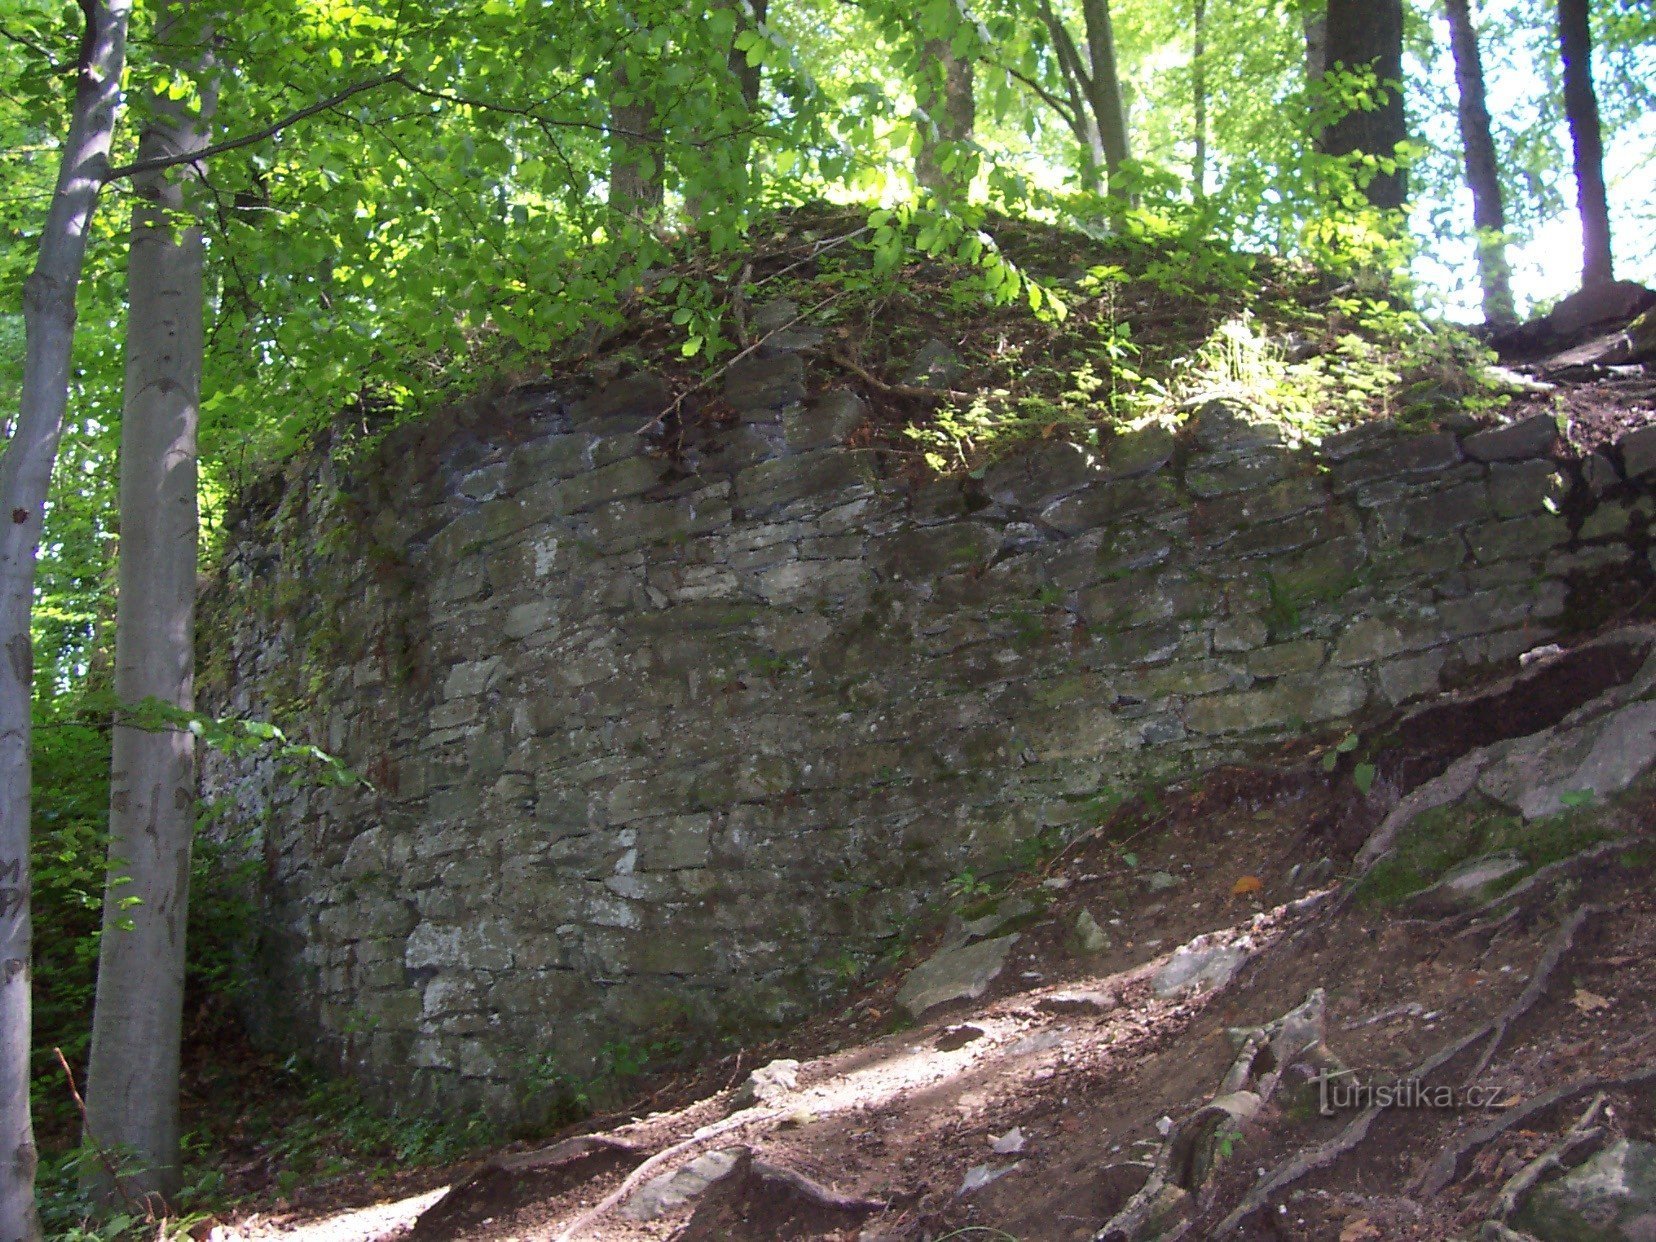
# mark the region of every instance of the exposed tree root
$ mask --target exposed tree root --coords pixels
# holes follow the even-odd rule
[[[1561,1140],[1510,1178],[1504,1186],[1497,1201],[1494,1218],[1503,1224],[1516,1213],[1525,1196],[1550,1172],[1565,1169],[1573,1157],[1599,1142],[1604,1136],[1604,1128],[1592,1124],[1605,1099],[1604,1093],[1600,1090],[1586,1110]]]
[[[1564,956],[1573,948],[1576,935],[1588,918],[1604,911],[1602,906],[1590,904],[1577,908],[1561,927],[1523,992],[1489,1027],[1489,1042],[1477,1064],[1467,1078],[1469,1083],[1481,1076],[1503,1043],[1512,1025],[1528,1012],[1544,992],[1554,971]]]
[[[1504,1041],[1509,1030],[1541,997],[1558,965],[1574,944],[1576,936],[1585,920],[1603,909],[1597,905],[1585,905],[1574,911],[1559,930],[1522,993],[1502,1014],[1444,1047],[1402,1077],[1422,1081],[1481,1042],[1488,1041],[1483,1055],[1468,1081],[1477,1078]],[[1283,1163],[1256,1182],[1238,1206],[1223,1219],[1210,1236],[1224,1237],[1270,1203],[1276,1194],[1314,1172],[1326,1167],[1363,1144],[1382,1109],[1370,1106],[1351,1121],[1334,1138]]]
[[[1569,878],[1590,870],[1596,865],[1643,842],[1639,837],[1623,837],[1607,842],[1603,842],[1540,868],[1510,889],[1491,898],[1475,908],[1450,917],[1446,922],[1468,923],[1560,879]]]
[[[1618,1078],[1590,1078],[1556,1088],[1508,1109],[1497,1118],[1470,1132],[1442,1153],[1415,1182],[1415,1191],[1423,1195],[1437,1194],[1463,1176],[1466,1161],[1474,1154],[1509,1130],[1558,1105],[1589,1093],[1641,1086],[1656,1082],[1656,1067]]]
[[[1165,1138],[1144,1185],[1093,1237],[1098,1242],[1140,1237],[1151,1224],[1183,1208],[1199,1190],[1209,1170],[1213,1147],[1227,1131],[1232,1133],[1274,1092],[1289,1065],[1323,1044],[1325,995],[1318,988],[1298,1007],[1273,1022],[1249,1032],[1213,1099],[1180,1122]],[[1172,1242],[1188,1233],[1192,1223],[1187,1220],[1160,1230],[1157,1242]]]
[[[852,1213],[870,1213],[886,1211],[891,1205],[887,1201],[843,1195],[792,1169],[751,1158],[749,1167],[752,1174],[763,1181],[781,1184],[818,1207],[832,1211]]]
[[[721,1121],[699,1129],[688,1138],[659,1152],[642,1163],[629,1174],[617,1188],[592,1208],[578,1217],[556,1235],[556,1242],[574,1242],[599,1219],[628,1198],[650,1177],[656,1174],[671,1160],[721,1135],[745,1126],[771,1120],[781,1114],[775,1110],[744,1110]]]

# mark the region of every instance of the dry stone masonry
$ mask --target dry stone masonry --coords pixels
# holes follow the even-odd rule
[[[282,776],[270,761],[210,759],[207,790],[231,806],[221,831],[256,861],[261,908],[252,1009],[263,1032],[325,1052],[391,1098],[530,1114],[557,1073],[582,1074],[668,1025],[710,1032],[800,1015],[901,938],[952,876],[1000,867],[1091,823],[1119,792],[1351,725],[1547,642],[1590,613],[1613,579],[1650,579],[1648,478],[1656,451],[1560,462],[1551,417],[1416,435],[1375,424],[1297,451],[1268,423],[1214,402],[1176,433],[1152,426],[1090,448],[1049,441],[973,477],[908,488],[888,477],[876,452],[843,444],[864,417],[851,393],[808,394],[800,356],[779,349],[732,366],[722,395],[735,418],[699,440],[662,415],[672,394],[650,373],[530,385],[394,434],[349,474],[319,455],[247,498],[204,606],[208,705],[301,727],[373,781],[373,791],[324,789]]]

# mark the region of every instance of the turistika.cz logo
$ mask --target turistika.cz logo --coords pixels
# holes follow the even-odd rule
[[[1383,1084],[1374,1084],[1360,1081],[1351,1070],[1332,1073],[1324,1071],[1317,1075],[1319,1110],[1323,1116],[1333,1116],[1342,1111],[1359,1111],[1371,1109],[1435,1109],[1439,1110],[1486,1109],[1495,1106],[1502,1093],[1494,1087],[1435,1085],[1413,1078],[1406,1078]]]

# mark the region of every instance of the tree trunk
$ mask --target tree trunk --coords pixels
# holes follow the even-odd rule
[[[1491,133],[1479,47],[1468,0],[1445,0],[1459,99],[1458,111],[1467,180],[1472,194],[1479,271],[1485,320],[1492,325],[1512,324],[1516,319],[1505,240],[1506,224],[1497,157]]]
[[[1118,68],[1108,0],[1083,0],[1083,14],[1091,68],[1089,93],[1102,145],[1107,169],[1113,180],[1130,153],[1126,115]]]
[[[115,692],[121,711],[152,698],[184,710],[193,709],[194,604],[197,558],[197,421],[202,364],[203,258],[201,231],[186,218],[185,183],[199,175],[190,164],[136,176],[130,246],[125,388],[120,459],[120,549],[117,606]],[[128,1196],[172,1195],[179,1182],[178,1090],[188,891],[196,791],[194,735],[180,729],[146,731],[116,721],[112,743],[109,859],[86,1103],[87,1138],[137,1163],[121,1173]],[[203,88],[201,116],[191,116],[181,101],[155,97],[139,145],[140,160],[203,150],[213,101],[211,88]],[[177,30],[181,8],[176,1],[157,8],[157,42],[163,47]],[[99,1169],[88,1179],[109,1199],[116,1190]]]
[[[1407,138],[1402,82],[1403,0],[1329,0],[1327,12],[1327,58],[1329,66],[1340,65],[1349,70],[1371,69],[1382,88],[1378,108],[1353,111],[1334,122],[1324,133],[1324,148],[1330,155],[1341,156],[1363,153],[1382,159],[1394,158],[1397,146]],[[1374,206],[1388,209],[1401,208],[1406,198],[1406,179],[1402,170],[1376,173],[1366,184],[1366,195]]]
[[[1309,0],[1300,11],[1305,48],[1305,74],[1308,85],[1314,85],[1322,80],[1328,65],[1328,34],[1327,5],[1320,0]]]
[[[700,167],[688,170],[695,175],[686,177],[684,209],[689,219],[701,220],[713,200],[747,202],[752,181],[753,135],[750,130],[762,87],[762,66],[750,65],[745,52],[732,46],[725,56],[725,64],[742,105],[743,125],[722,141],[705,143],[694,154]],[[767,0],[713,0],[709,7],[734,11],[736,19],[735,34],[756,28],[766,20]],[[721,83],[715,90],[724,90],[727,84]]]
[[[948,38],[927,39],[923,75],[939,74],[938,80],[924,80],[920,93],[920,106],[926,118],[916,163],[916,178],[919,184],[948,206],[963,203],[969,191],[973,167],[965,149],[972,141],[975,123],[974,66],[969,59],[955,54]],[[956,158],[953,166],[946,169],[943,162],[950,154]]]
[[[626,98],[632,93],[630,76],[625,64],[617,63],[613,79],[618,96],[627,99],[611,106],[611,171],[608,203],[613,210],[634,218],[647,219],[659,214],[664,204],[665,172],[663,165],[663,132],[653,104],[647,97],[637,100]]]
[[[1598,104],[1591,71],[1591,38],[1587,0],[1558,0],[1558,29],[1563,68],[1565,110],[1572,141],[1578,205],[1583,237],[1583,288],[1613,281],[1610,220],[1603,170],[1603,148]]]
[[[39,243],[36,265],[23,290],[26,344],[19,416],[0,463],[0,677],[0,1240],[35,1239],[40,1235],[32,1187],[37,1160],[29,1104],[30,1032],[30,885],[29,858],[32,661],[30,618],[37,548],[49,486],[67,405],[77,286],[81,277],[91,217],[102,189],[118,106],[130,0],[87,0],[87,19],[69,128],[63,146],[58,177]]]
[[[1195,150],[1192,174],[1194,199],[1200,203],[1205,197],[1207,154],[1207,95],[1205,73],[1206,0],[1194,0],[1193,23],[1192,80],[1195,141]]]

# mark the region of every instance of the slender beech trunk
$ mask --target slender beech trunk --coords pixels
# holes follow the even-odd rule
[[[1320,82],[1326,73],[1328,62],[1328,41],[1327,8],[1325,0],[1308,0],[1300,12],[1305,49],[1304,67],[1307,83],[1312,86]]]
[[[1192,80],[1195,141],[1195,150],[1192,173],[1194,198],[1199,202],[1205,198],[1207,154],[1207,96],[1205,68],[1206,0],[1194,0],[1193,24]]]
[[[1506,223],[1497,157],[1491,133],[1478,40],[1468,0],[1445,0],[1459,99],[1458,112],[1467,181],[1472,194],[1479,271],[1485,320],[1492,325],[1512,324],[1516,319],[1505,240]]]
[[[1039,0],[1040,16],[1049,33],[1070,102],[1067,118],[1081,148],[1083,183],[1092,191],[1104,187],[1109,174],[1108,191],[1121,196],[1123,192],[1115,175],[1130,156],[1127,122],[1114,44],[1113,29],[1108,0],[1083,0],[1082,9],[1086,40],[1086,58],[1049,0]]]
[[[1108,0],[1083,0],[1082,8],[1089,53],[1092,64],[1090,93],[1104,151],[1107,169],[1113,176],[1130,156],[1127,120]]]
[[[1360,153],[1390,159],[1407,134],[1402,85],[1403,0],[1329,0],[1327,11],[1327,64],[1342,65],[1348,70],[1371,69],[1383,88],[1378,108],[1352,111],[1335,121],[1324,134],[1324,149],[1336,157]],[[1366,185],[1366,196],[1375,207],[1401,208],[1406,198],[1406,175],[1400,171],[1377,173]]]
[[[1603,147],[1598,103],[1592,79],[1588,0],[1557,0],[1558,29],[1563,68],[1565,110],[1572,140],[1578,207],[1583,233],[1583,288],[1613,281],[1611,235],[1606,188],[1603,171]]]
[[[926,64],[922,66],[923,83],[920,102],[927,119],[916,162],[916,180],[945,204],[956,205],[965,199],[970,188],[971,168],[963,148],[972,141],[975,125],[975,97],[974,66],[968,58],[955,54],[950,39],[936,38],[925,42]],[[957,157],[954,167],[945,170],[943,160],[951,152]]]
[[[30,1028],[30,886],[29,857],[32,664],[30,614],[43,513],[66,411],[75,318],[75,294],[82,272],[90,222],[103,186],[118,106],[131,0],[86,0],[87,26],[82,44],[69,129],[63,145],[59,175],[40,238],[36,264],[23,289],[26,342],[20,410],[0,464],[0,746],[0,1242],[35,1239],[40,1235],[32,1188],[37,1159],[29,1108]]]
[[[203,252],[201,232],[187,217],[185,185],[200,174],[188,163],[135,177],[130,242],[126,367],[120,459],[120,546],[114,691],[123,708],[153,698],[187,711],[193,708],[194,605],[197,559],[197,422],[203,351]],[[184,730],[147,731],[116,722],[112,742],[109,885],[105,893],[87,1097],[87,1137],[134,1162],[121,1172],[127,1195],[172,1195],[179,1183],[179,1071],[188,891],[195,802],[195,737]],[[182,101],[154,97],[139,146],[139,159],[184,155],[204,149],[213,101],[212,87],[203,87],[201,114],[193,116]],[[165,47],[189,0],[157,8],[157,42]],[[99,1172],[93,1183],[108,1197],[116,1190]]]
[[[626,64],[618,62],[612,75],[617,95],[626,100],[611,105],[609,207],[626,215],[646,219],[659,215],[664,203],[665,171],[663,164],[663,131],[653,103],[648,97],[633,99],[632,79]]]

